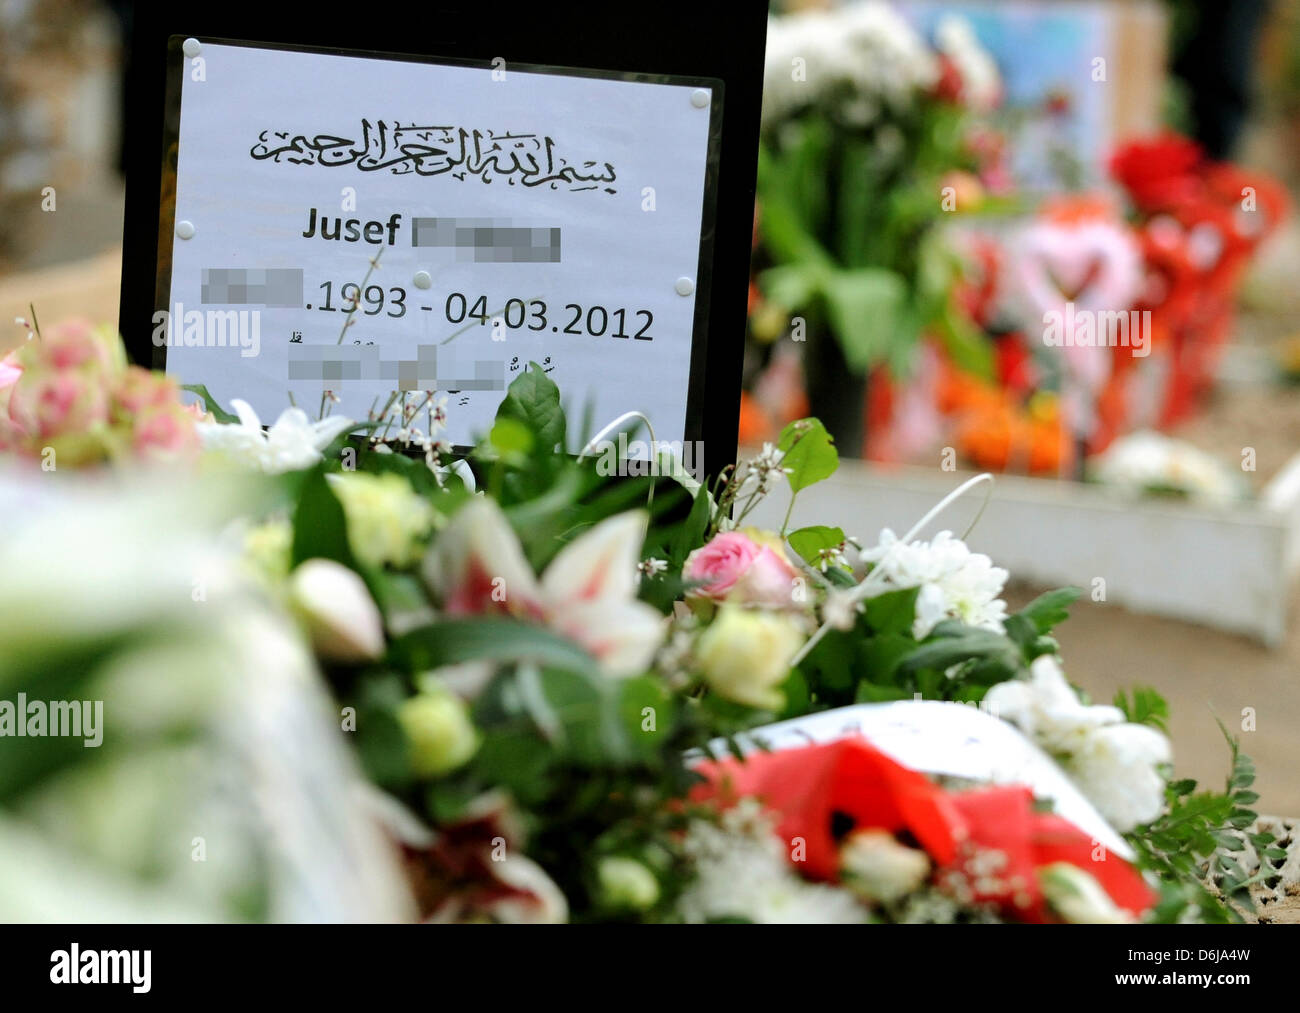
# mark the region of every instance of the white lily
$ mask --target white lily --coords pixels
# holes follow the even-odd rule
[[[277,474],[309,467],[321,458],[321,452],[340,435],[358,425],[354,420],[340,416],[332,416],[313,423],[304,411],[295,407],[286,408],[270,428],[264,431],[258,414],[247,402],[235,398],[231,403],[239,419],[238,423],[199,423],[196,427],[205,449],[218,451],[269,474]]]
[[[645,513],[634,511],[608,518],[571,542],[550,563],[540,581],[533,575],[517,538],[495,501],[484,498],[469,501],[455,516],[425,561],[425,577],[441,599],[445,611],[454,616],[497,612],[540,621],[585,647],[611,677],[632,676],[645,670],[665,633],[665,620],[653,607],[636,599],[639,555],[648,523]]]

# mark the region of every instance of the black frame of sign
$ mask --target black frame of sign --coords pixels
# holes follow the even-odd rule
[[[301,7],[245,0],[225,0],[222,4],[166,7],[137,3],[129,60],[124,165],[127,178],[119,325],[133,362],[163,369],[166,349],[152,344],[153,315],[169,305],[173,210],[163,186],[174,179],[174,143],[179,123],[180,39],[232,40],[268,48],[308,49],[385,58],[493,66],[493,59],[566,73],[707,80],[716,86],[706,184],[684,440],[701,442],[704,472],[713,477],[735,460],[750,267],[767,8],[767,0],[745,0],[744,8],[667,0],[639,9],[583,3],[551,6],[506,2],[489,5],[437,0],[435,10],[390,3],[369,4],[359,16],[306,18]],[[399,27],[415,16],[422,32]]]

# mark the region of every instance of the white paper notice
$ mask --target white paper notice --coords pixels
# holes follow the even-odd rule
[[[922,772],[1001,784],[1021,784],[1029,787],[1037,798],[1053,801],[1055,811],[1115,854],[1130,861],[1135,853],[1119,833],[1108,823],[1053,760],[1012,725],[971,705],[922,700],[848,706],[758,728],[737,738],[747,747],[756,740],[773,750],[823,743],[858,735],[902,765]],[[726,752],[725,739],[713,743],[722,755]]]
[[[544,367],[576,414],[590,402],[597,425],[633,409],[649,415],[662,442],[684,439],[712,95],[707,88],[485,67],[475,68],[203,43],[200,66],[187,57],[182,87],[169,331],[155,318],[154,343],[167,343],[167,370],[188,383],[204,383],[223,404],[239,396],[271,420],[294,399],[313,414],[326,389],[340,398],[333,411],[361,420],[395,390],[448,392],[448,442],[465,445],[488,430],[506,387],[533,360]]]

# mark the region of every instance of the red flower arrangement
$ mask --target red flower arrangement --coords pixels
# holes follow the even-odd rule
[[[1144,214],[1153,214],[1182,206],[1197,199],[1202,187],[1199,170],[1204,161],[1203,151],[1194,141],[1173,133],[1165,133],[1152,139],[1132,141],[1122,146],[1113,154],[1110,164],[1111,174],[1127,191],[1135,207]]]
[[[729,807],[744,798],[757,797],[776,817],[776,832],[783,840],[803,842],[802,862],[793,863],[807,879],[838,884],[841,874],[840,843],[852,832],[879,829],[920,845],[934,863],[933,883],[964,902],[994,906],[1003,918],[1036,923],[1055,921],[1038,880],[1038,870],[1058,862],[1072,865],[1093,877],[1115,906],[1135,916],[1153,905],[1156,896],[1133,866],[1103,848],[1062,817],[1037,811],[1030,789],[1018,785],[949,792],[859,739],[843,739],[831,743],[751,755],[743,762],[732,759],[701,764],[697,769],[707,780],[693,791],[691,800]]]

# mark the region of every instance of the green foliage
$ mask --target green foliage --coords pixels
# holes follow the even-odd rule
[[[795,493],[829,477],[837,470],[839,461],[833,438],[829,435],[820,421],[813,417],[790,422],[782,430],[777,447],[783,454],[782,463],[787,470],[787,476],[791,488]]]
[[[1167,734],[1167,723],[1169,712],[1168,704],[1158,692],[1149,687],[1137,686],[1133,688],[1131,699],[1122,689],[1117,692],[1113,702],[1124,714],[1127,721],[1139,724],[1148,724]]]
[[[595,672],[595,661],[572,641],[537,625],[499,618],[476,617],[465,619],[444,619],[413,631],[393,640],[389,649],[389,662],[413,674],[440,666],[474,660],[523,661],[560,665],[569,670],[591,675]]]
[[[601,906],[593,865],[604,855],[631,857],[651,868],[664,893],[655,912],[668,913],[687,866],[664,829],[682,826],[681,800],[697,779],[684,758],[692,748],[740,755],[737,736],[758,724],[858,702],[880,702],[914,698],[977,702],[997,682],[1022,676],[1035,658],[1058,649],[1052,633],[1080,592],[1073,588],[1046,593],[1006,620],[1004,634],[943,620],[919,641],[914,634],[919,588],[893,590],[865,599],[850,631],[831,630],[780,685],[784,705],[776,715],[725,700],[689,669],[676,682],[657,673],[612,680],[581,645],[540,622],[504,616],[438,617],[417,568],[368,574],[357,563],[348,540],[347,518],[326,477],[339,463],[329,459],[283,486],[293,510],[292,563],[320,556],[360,571],[394,634],[380,663],[328,672],[342,698],[357,707],[356,746],[366,774],[438,828],[452,828],[486,791],[500,790],[513,800],[529,825],[528,855],[543,864],[582,918],[600,921],[617,915]],[[534,572],[541,573],[562,547],[608,516],[649,505],[650,524],[640,557],[665,560],[667,572],[640,580],[640,597],[668,615],[688,589],[680,576],[686,560],[731,516],[739,523],[753,502],[734,502],[742,476],[722,476],[712,496],[706,482],[690,498],[681,484],[647,475],[609,476],[592,460],[579,461],[562,452],[569,432],[557,387],[535,366],[516,378],[473,460],[480,485],[499,503]],[[1248,888],[1226,831],[1249,825],[1252,769],[1234,748],[1234,771],[1227,794],[1199,793],[1189,781],[1170,786],[1170,812],[1143,832],[1143,862],[1168,882],[1161,917],[1193,904],[1217,917],[1232,918]],[[478,748],[460,766],[437,776],[417,773],[400,717],[404,704],[438,669],[478,663],[483,681],[469,706]],[[784,428],[778,443],[792,496],[832,475],[839,465],[835,443],[816,419],[802,419]],[[421,460],[360,450],[356,465],[363,470],[403,475],[434,506],[440,530],[470,495],[457,477],[435,477]],[[789,533],[789,544],[811,567],[846,540],[841,527],[813,525]],[[1117,702],[1131,719],[1163,726],[1168,710],[1155,692],[1140,688]],[[854,574],[845,566],[829,566],[822,576],[833,585],[852,586]],[[1215,900],[1211,879],[1223,882],[1227,902]]]
[[[506,396],[499,407],[496,416],[497,420],[510,419],[517,421],[536,438],[538,447],[549,453],[565,442],[565,417],[561,407],[559,389],[536,362],[531,362],[530,367],[511,383]]]
[[[820,525],[801,528],[788,534],[789,545],[811,566],[817,566],[820,561],[820,553],[824,550],[834,548],[845,543],[845,532],[840,528]]]
[[[330,488],[323,468],[318,467],[308,472],[302,484],[293,520],[292,567],[311,558],[321,558],[335,561],[355,569],[359,569],[349,543],[346,517],[342,505]]]
[[[825,324],[839,344],[850,367],[860,374],[883,362],[900,375],[909,372],[912,352],[922,332],[934,331],[964,367],[988,376],[992,367],[990,350],[950,297],[960,264],[938,234],[944,214],[939,197],[943,173],[973,164],[963,141],[961,108],[926,101],[889,124],[891,143],[815,109],[780,123],[761,143],[758,177],[761,253],[772,264],[758,276],[766,298],[787,310]]]
[[[839,339],[846,363],[857,374],[864,373],[877,363],[889,359],[900,332],[920,330],[907,322],[907,282],[897,273],[879,268],[860,268],[855,270],[828,273],[822,282],[821,293],[825,300],[828,321]]]
[[[1139,864],[1155,873],[1161,881],[1161,898],[1155,912],[1157,922],[1175,922],[1190,916],[1199,921],[1222,923],[1243,921],[1242,911],[1254,910],[1249,888],[1258,879],[1247,874],[1237,856],[1244,850],[1243,835],[1264,860],[1285,857],[1270,834],[1247,831],[1259,815],[1249,807],[1259,796],[1251,789],[1256,775],[1252,760],[1240,751],[1238,742],[1219,724],[1231,751],[1232,766],[1223,792],[1196,791],[1197,783],[1190,779],[1173,780],[1166,787],[1166,810],[1157,820],[1126,835],[1138,854]],[[1150,713],[1168,712],[1164,700],[1148,701]]]
[[[1068,608],[1083,592],[1074,586],[1046,592],[1034,599],[1019,612],[1008,616],[1004,624],[1007,636],[1019,646],[1026,664],[1041,655],[1057,653],[1058,643],[1049,635],[1056,625],[1068,618]]]
[[[239,421],[236,415],[224,409],[209,392],[204,384],[187,384],[182,386],[182,390],[196,394],[201,399],[205,410],[213,415],[217,422],[224,424],[233,424]]]

